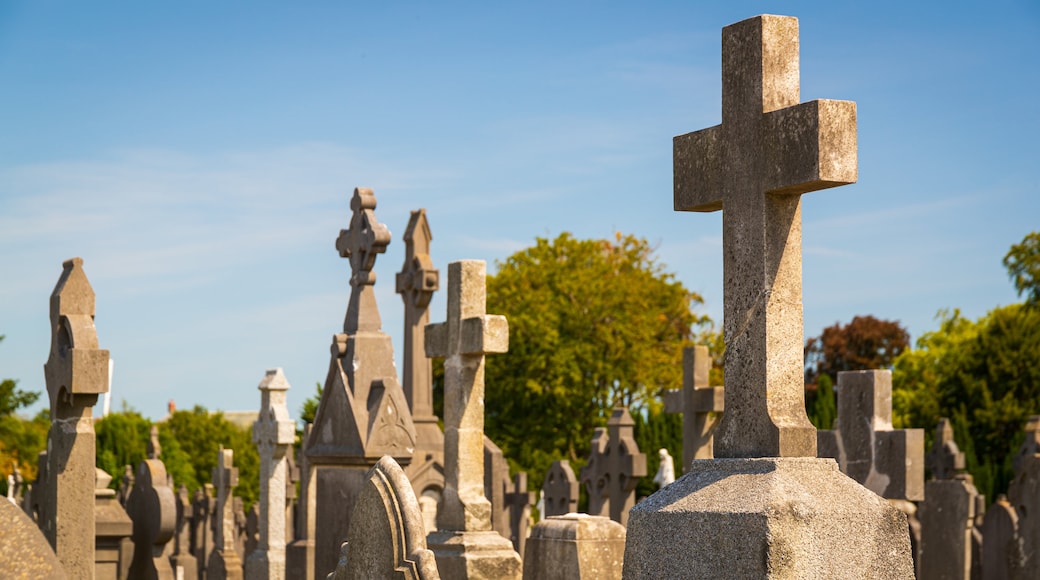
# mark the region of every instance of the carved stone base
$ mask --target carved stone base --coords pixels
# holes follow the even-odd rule
[[[439,572],[442,578],[465,580],[522,580],[522,566],[520,556],[513,548],[512,543],[493,530],[474,532],[439,531],[429,535],[427,539],[428,548],[434,552]]]
[[[687,474],[635,506],[630,512],[624,561],[624,579],[647,578],[914,578],[906,516],[889,503],[841,473],[833,459],[801,458],[695,460]]]

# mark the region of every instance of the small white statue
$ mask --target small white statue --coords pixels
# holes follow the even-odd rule
[[[658,484],[659,488],[663,488],[675,481],[675,472],[673,459],[667,449],[661,448],[659,451],[659,468],[655,476],[653,481]]]

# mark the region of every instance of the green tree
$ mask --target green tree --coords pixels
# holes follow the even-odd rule
[[[251,431],[237,426],[225,419],[221,412],[209,413],[204,407],[197,405],[190,411],[175,411],[160,427],[160,438],[166,429],[184,454],[189,458],[195,482],[199,485],[212,481],[212,470],[216,467],[218,450],[222,447],[234,450],[234,465],[239,469],[239,483],[235,490],[235,495],[242,498],[247,508],[259,498],[259,456],[252,439]]]
[[[323,386],[320,382],[316,382],[316,389],[314,394],[303,402],[300,409],[300,419],[303,424],[313,423],[321,398],[323,390]]]
[[[40,392],[28,392],[16,389],[17,381],[12,379],[4,379],[0,381],[0,417],[10,415],[20,408],[28,406],[36,402],[40,395]],[[4,341],[5,335],[0,335],[0,342]]]
[[[511,255],[488,280],[488,312],[507,316],[510,328],[509,353],[488,357],[486,369],[486,432],[502,449],[515,468],[528,470],[531,481],[540,482],[551,461],[568,458],[576,469],[585,463],[594,427],[605,425],[614,404],[628,405],[633,415],[660,410],[659,391],[680,386],[682,347],[691,343],[695,327],[710,322],[692,310],[703,300],[685,287],[657,261],[652,247],[643,239],[618,234],[615,240],[579,240],[565,232],[553,240],[538,238],[534,246]]]
[[[1008,273],[1019,296],[1025,295],[1026,302],[1033,305],[1040,304],[1040,232],[1032,232],[1024,237],[1021,243],[1013,245],[1003,259],[1003,265],[1007,268]]]
[[[0,493],[6,493],[6,478],[12,471],[16,463],[25,481],[30,482],[36,477],[38,453],[46,448],[47,433],[50,425],[48,409],[41,411],[31,420],[17,416],[17,411],[34,403],[40,397],[40,392],[27,392],[16,388],[18,382],[13,379],[1,379],[0,384],[0,477]],[[0,342],[4,340],[4,335],[0,335]]]
[[[95,422],[96,444],[96,465],[114,477],[109,486],[117,490],[127,464],[136,472],[139,465],[147,456],[147,448],[152,422],[124,403],[122,411],[112,413]],[[169,475],[177,486],[183,484],[193,491],[200,486],[191,460],[166,425],[159,423],[160,458],[163,462]]]
[[[836,402],[833,381],[829,375],[823,374],[817,378],[815,388],[806,399],[807,403],[807,413],[810,420],[817,429],[832,429],[837,415]]]

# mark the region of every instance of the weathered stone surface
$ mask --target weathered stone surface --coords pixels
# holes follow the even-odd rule
[[[288,465],[287,454],[295,439],[295,422],[290,417],[286,401],[287,391],[290,386],[281,368],[268,370],[258,387],[261,393],[261,404],[259,416],[253,427],[253,439],[257,446],[260,458],[259,540],[255,550],[246,558],[245,572],[247,579],[280,580],[285,578],[286,565],[285,546],[285,495]]]
[[[924,431],[920,429],[892,430],[892,393],[891,370],[869,370],[838,372],[838,399],[837,428],[832,431],[822,430],[818,432],[819,456],[835,458],[842,471],[869,489],[885,498],[918,501],[924,499]]]
[[[346,535],[354,500],[368,470],[384,455],[390,455],[403,466],[410,463],[415,445],[415,431],[406,399],[397,377],[390,337],[382,331],[374,287],[376,277],[373,269],[377,255],[384,252],[390,240],[390,231],[375,218],[376,197],[370,189],[356,188],[351,200],[352,216],[349,228],[341,231],[335,245],[341,256],[349,259],[352,273],[350,297],[342,333],[333,337],[330,366],[311,432],[304,445],[308,466],[305,521],[308,528],[305,536],[314,542],[314,564],[306,578],[313,578],[334,569],[339,558],[341,539]]]
[[[432,580],[440,578],[433,553],[426,546],[426,534],[421,510],[411,485],[403,471],[391,457],[385,456],[368,472],[366,481],[356,500],[347,537],[345,570],[338,569],[332,580],[363,580]]]
[[[531,508],[535,501],[535,493],[528,490],[527,472],[518,472],[505,495],[505,502],[509,511],[510,533],[510,540],[518,554],[524,554],[526,541],[529,534],[531,523]]]
[[[234,504],[232,490],[238,483],[238,469],[233,466],[233,450],[221,448],[219,452],[217,465],[213,470],[213,482],[216,492],[214,547],[206,567],[206,580],[241,580],[243,576],[242,562],[234,547],[235,533]]]
[[[715,457],[816,456],[816,433],[805,414],[803,384],[803,323],[801,265],[801,194],[857,181],[855,102],[820,100],[800,104],[798,19],[765,14],[727,26],[723,29],[722,125],[674,138],[674,206],[677,211],[723,211],[724,286],[724,336],[727,347],[725,382],[725,414],[715,434]]]
[[[552,463],[547,473],[542,488],[544,510],[540,517],[544,518],[576,512],[579,494],[579,482],[567,460],[559,460]]]
[[[127,577],[133,555],[133,523],[126,511],[119,503],[115,491],[108,487],[113,477],[100,468],[96,468],[95,509],[95,580],[117,580]]]
[[[174,536],[176,513],[176,501],[173,491],[169,486],[168,479],[164,464],[158,459],[145,459],[138,467],[134,487],[128,500],[127,511],[133,521],[133,531],[134,553],[129,573],[131,578],[144,578],[160,580],[174,580],[175,576],[169,560],[164,554],[167,543]]]
[[[50,545],[37,526],[21,509],[8,501],[0,501],[0,569],[4,578],[20,578],[37,580],[64,580],[67,576]]]
[[[907,578],[915,578],[904,514],[839,471],[833,460],[812,458],[698,459],[686,475],[636,505],[631,511],[624,561],[624,578]]]
[[[645,454],[641,453],[634,438],[634,422],[626,407],[615,407],[605,432],[599,427],[594,434],[589,464],[581,470],[581,481],[585,484],[589,494],[589,513],[593,515],[608,515],[613,520],[626,526],[629,511],[635,502],[635,491],[639,478],[647,475]]]
[[[286,550],[287,568],[287,577],[296,580],[313,580],[315,576],[315,568],[314,555],[315,545],[313,536],[309,536],[310,531],[313,527],[313,518],[315,514],[308,499],[313,492],[310,489],[311,470],[305,453],[301,453],[299,470],[300,486],[300,497],[298,501],[295,532],[293,541],[289,543]],[[308,441],[313,427],[313,423],[307,423],[304,427],[303,442]]]
[[[491,530],[491,505],[484,490],[484,366],[486,354],[506,352],[508,345],[508,326],[505,317],[486,314],[486,267],[483,261],[460,261],[449,264],[447,321],[426,326],[425,345],[429,357],[445,357],[444,409],[445,418],[445,486],[438,531],[428,536],[429,545],[435,554],[440,572],[445,578],[519,578],[521,574],[520,558],[508,540]]]
[[[1022,577],[1021,570],[1025,557],[1022,546],[1018,539],[1018,515],[1005,496],[1001,495],[987,511],[982,528],[983,543],[982,570],[982,577],[987,580],[1005,580]]]
[[[1012,571],[1012,577],[1026,579],[1040,578],[1040,551],[1036,550],[1040,543],[1040,517],[1033,516],[1040,513],[1040,416],[1031,416],[1025,427],[1026,437],[1014,459],[1015,477],[1009,486],[1008,497],[1018,516],[1018,534],[1017,541],[1022,547],[1022,559],[1017,570]]]
[[[925,500],[920,504],[919,513],[922,531],[920,555],[919,579],[929,579],[969,580],[972,576],[972,537],[979,494],[972,483],[970,474],[964,473],[964,457],[953,438],[953,429],[948,419],[942,418],[937,427],[932,451],[928,454],[929,466],[935,479],[928,481],[925,488]]]
[[[583,579],[613,580],[622,578],[622,572],[626,535],[624,526],[608,518],[573,513],[561,516],[551,516],[541,521],[533,527],[524,556],[524,580],[550,580]]]
[[[52,336],[50,355],[44,367],[50,406],[51,426],[48,434],[46,480],[41,478],[36,490],[40,526],[67,573],[73,578],[93,578],[95,565],[94,539],[82,530],[94,530],[95,462],[95,435],[92,417],[92,409],[99,395],[108,391],[109,351],[100,348],[94,322],[95,310],[95,294],[83,270],[83,260],[77,257],[64,262],[62,274],[50,298],[50,317]]]
[[[200,579],[205,578],[205,573],[214,545],[214,537],[213,523],[215,516],[215,500],[213,496],[213,483],[205,483],[202,488],[196,490],[192,506],[191,537],[192,553],[195,557]]]
[[[682,469],[684,473],[694,459],[713,459],[713,435],[722,417],[725,397],[724,388],[709,386],[709,377],[712,361],[707,347],[700,345],[683,348],[683,386],[681,390],[669,390],[664,392],[665,412],[670,413],[683,412],[683,462]]]
[[[174,542],[174,552],[170,559],[176,578],[182,578],[186,580],[193,580],[199,577],[198,561],[191,551],[191,522],[193,514],[193,505],[186,486],[182,483],[178,489],[176,499],[176,512]]]

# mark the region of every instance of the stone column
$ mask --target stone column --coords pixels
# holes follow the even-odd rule
[[[486,269],[483,261],[461,261],[450,263],[448,273],[448,312],[446,322],[426,326],[425,342],[428,357],[445,357],[445,486],[438,531],[429,536],[429,547],[434,552],[441,575],[447,578],[468,579],[520,579],[521,562],[511,543],[491,528],[491,504],[484,493],[484,363],[486,354],[507,352],[508,346],[508,325],[504,316],[486,315]]]
[[[213,471],[213,481],[217,491],[215,529],[215,544],[206,569],[207,580],[242,580],[243,576],[242,563],[234,547],[235,531],[234,510],[232,490],[238,483],[238,469],[233,466],[233,450],[223,448],[219,451],[217,467]]]
[[[289,385],[281,368],[269,370],[258,387],[261,392],[261,408],[259,416],[253,427],[253,437],[260,455],[260,491],[259,546],[246,560],[246,577],[250,579],[279,580],[285,578],[286,569],[285,546],[285,496],[287,473],[287,462],[286,455],[295,438],[295,423],[290,417],[286,402],[286,395]]]
[[[34,493],[40,509],[39,524],[70,578],[94,579],[95,545],[93,536],[83,530],[94,530],[95,464],[96,445],[92,411],[99,395],[108,391],[109,352],[99,348],[95,325],[95,294],[82,268],[83,260],[77,257],[63,262],[63,272],[50,298],[50,317],[52,336],[50,355],[44,367],[50,403],[51,418],[46,457],[46,481]]]

